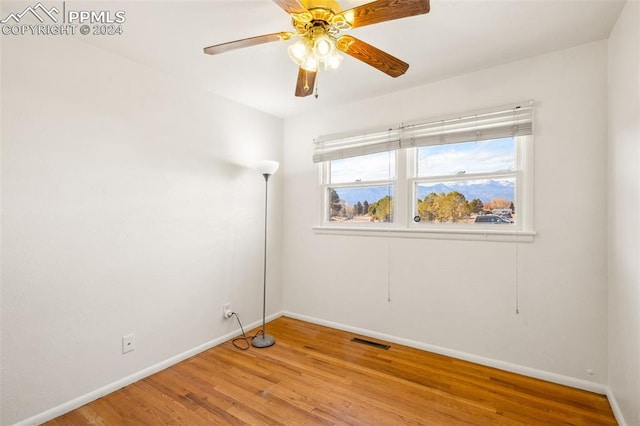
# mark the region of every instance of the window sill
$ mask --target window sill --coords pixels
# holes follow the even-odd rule
[[[376,237],[405,238],[458,240],[473,241],[485,241],[504,242],[533,243],[536,235],[535,231],[480,229],[438,229],[381,227],[359,226],[337,226],[325,225],[312,227],[315,233],[321,235],[332,235],[353,236]]]

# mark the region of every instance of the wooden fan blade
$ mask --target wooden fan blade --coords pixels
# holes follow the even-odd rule
[[[204,53],[212,55],[223,53],[232,50],[266,43],[290,39],[295,34],[288,32],[279,32],[281,33],[276,33],[253,37],[229,42],[211,46],[204,48]]]
[[[395,78],[404,74],[410,66],[407,63],[377,48],[351,36],[345,35],[337,39],[336,47],[345,53]]]
[[[300,67],[299,70],[296,87],[295,96],[300,97],[305,97],[311,95],[313,92],[316,76],[316,72],[307,71]]]
[[[298,0],[273,0],[276,4],[289,14],[296,13],[302,13],[307,11],[306,7]]]
[[[351,25],[352,28],[360,27],[372,24],[428,13],[430,9],[429,0],[377,0],[345,11],[338,15]]]

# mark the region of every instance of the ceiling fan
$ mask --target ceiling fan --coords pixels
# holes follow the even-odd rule
[[[395,78],[405,73],[409,64],[377,48],[349,35],[339,34],[350,29],[392,20],[428,13],[430,9],[429,0],[378,0],[344,11],[335,0],[272,0],[291,16],[295,32],[280,32],[223,43],[204,48],[204,53],[212,55],[223,53],[227,51],[277,41],[285,41],[294,38],[299,39],[288,47],[289,56],[299,67],[295,95],[303,98],[312,94],[315,84],[316,75],[322,65],[328,70],[337,68],[343,58],[337,51],[345,53]]]

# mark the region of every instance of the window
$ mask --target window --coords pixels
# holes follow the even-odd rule
[[[464,233],[517,235],[522,234],[533,235],[532,200],[533,193],[532,164],[532,102],[526,105],[449,119],[408,124],[390,130],[343,137],[326,137],[315,141],[314,161],[321,164],[322,212],[322,225],[315,229],[374,229],[404,233]]]
[[[516,206],[517,158],[516,138],[510,137],[483,141],[430,146],[414,148],[415,166],[415,175],[412,180],[413,206],[413,219],[415,223],[438,224],[452,223],[480,225],[486,223],[505,225],[517,224]]]
[[[396,156],[394,151],[389,151],[344,159],[329,161],[325,166],[323,192],[325,210],[324,215],[325,221],[332,222],[367,223],[393,223],[393,201],[394,197]]]

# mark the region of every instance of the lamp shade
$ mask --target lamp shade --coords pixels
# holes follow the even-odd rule
[[[255,168],[260,174],[265,175],[273,175],[277,171],[279,167],[279,163],[276,161],[268,160],[265,160],[258,162],[255,167]]]

